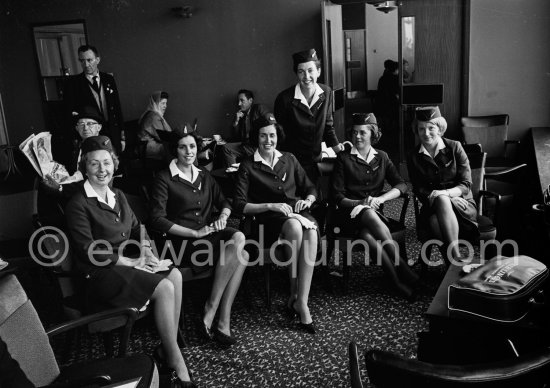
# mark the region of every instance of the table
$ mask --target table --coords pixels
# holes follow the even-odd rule
[[[531,129],[531,133],[534,149],[538,174],[539,178],[541,193],[547,188],[550,183],[550,127],[536,127]]]

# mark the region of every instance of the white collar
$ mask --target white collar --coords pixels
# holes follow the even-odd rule
[[[271,165],[261,156],[257,148],[256,150],[253,157],[255,162],[260,162],[265,165],[272,169],[277,163],[282,155],[282,153],[276,149],[274,153],[273,164]]]
[[[308,104],[306,97],[305,97],[300,88],[300,84],[298,82],[295,87],[295,91],[294,98],[300,100],[302,104],[303,104],[309,108],[315,104],[318,100],[321,94],[325,93],[324,92],[318,84],[314,85],[316,86],[314,94],[312,99],[311,104]]]
[[[116,202],[116,198],[115,194],[111,191],[109,187],[107,187],[107,201],[103,198],[98,195],[89,182],[89,180],[86,180],[83,186],[87,197],[90,198],[97,198],[99,202],[103,203],[107,205],[112,209],[114,209]]]
[[[359,158],[363,160],[367,163],[370,163],[376,154],[378,154],[378,153],[371,145],[369,152],[366,157],[366,159],[364,158],[363,157],[356,148],[357,147],[353,146],[350,152],[351,155],[355,155]]]
[[[440,150],[441,150],[445,148],[446,146],[441,137],[440,136],[438,142],[434,156],[434,158],[436,157]],[[430,154],[423,145],[421,142],[420,146],[419,153],[422,153],[432,158]]]
[[[191,181],[176,165],[177,159],[173,159],[170,164],[169,166],[170,172],[172,177],[178,176],[182,179],[191,183],[193,183],[197,180],[199,173],[201,170],[194,165],[191,165],[192,173],[192,177]]]

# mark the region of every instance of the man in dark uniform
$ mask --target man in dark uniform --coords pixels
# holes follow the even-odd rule
[[[101,72],[97,69],[101,59],[98,52],[94,46],[86,45],[78,47],[78,57],[83,69],[82,73],[68,78],[64,86],[64,104],[69,116],[76,116],[84,106],[94,106],[102,116],[104,123],[101,134],[109,137],[112,141],[118,155],[123,149],[122,142],[124,135],[124,124],[118,90],[113,76],[107,73]]]
[[[316,82],[321,73],[321,63],[314,48],[293,54],[293,69],[297,76],[299,82],[278,94],[275,102],[274,111],[276,120],[281,124],[286,135],[286,140],[281,146],[282,150],[290,152],[294,154],[304,169],[312,182],[317,183],[319,175],[317,165],[321,158],[322,142],[325,141],[327,146],[332,148],[337,153],[344,149],[343,145],[339,143],[333,126],[332,105],[332,95],[330,87]]]
[[[251,90],[241,89],[238,93],[238,102],[239,110],[235,113],[235,118],[232,124],[233,131],[235,135],[231,142],[226,144],[222,147],[224,163],[225,167],[228,167],[245,157],[254,154],[257,145],[250,144],[249,139],[250,130],[252,126],[252,122],[257,119],[265,116],[270,113],[268,107],[262,104],[254,103],[254,96]]]

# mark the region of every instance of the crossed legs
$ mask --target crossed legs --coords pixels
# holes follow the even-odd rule
[[[446,248],[449,247],[451,256],[452,259],[460,257],[458,242],[459,234],[459,226],[457,218],[453,210],[450,198],[446,196],[439,196],[434,199],[433,207],[435,214],[431,216],[429,220],[430,228],[436,237],[441,240]],[[447,261],[450,259],[445,256],[445,260]]]
[[[366,241],[372,251],[376,253],[376,257],[380,260],[383,269],[394,286],[407,297],[411,297],[413,292],[410,286],[415,284],[419,278],[409,267],[400,256],[398,244],[393,240],[389,229],[373,210],[367,209],[361,213],[361,224],[363,227],[359,233],[360,237]]]

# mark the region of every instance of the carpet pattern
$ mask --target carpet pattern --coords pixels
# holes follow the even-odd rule
[[[332,292],[328,292],[318,271],[314,277],[310,294],[309,306],[317,328],[317,334],[312,335],[298,330],[298,326],[287,318],[284,307],[288,296],[288,276],[285,268],[272,269],[272,309],[267,309],[265,302],[263,271],[257,267],[248,268],[233,307],[232,332],[239,342],[227,350],[213,342],[204,343],[197,335],[196,324],[200,319],[203,304],[210,287],[209,280],[184,283],[184,303],[186,334],[191,346],[181,350],[200,387],[349,387],[349,377],[347,348],[350,340],[357,341],[361,355],[362,379],[369,388],[363,355],[366,349],[378,348],[415,358],[417,343],[417,332],[427,330],[427,322],[424,315],[444,273],[444,266],[432,268],[424,279],[424,285],[416,302],[411,304],[397,295],[387,283],[381,268],[373,264],[365,266],[363,252],[354,253],[348,294],[341,292],[341,269],[330,264]],[[101,337],[81,332],[78,337],[72,336],[56,339],[52,345],[61,365],[104,356]],[[144,352],[150,354],[160,341],[152,319],[146,318],[136,323],[130,343],[130,352]],[[407,214],[407,256],[415,260],[420,249],[414,230],[414,216],[411,202]],[[399,199],[386,205],[385,214],[396,218],[401,207]],[[433,256],[439,255],[435,248]]]

